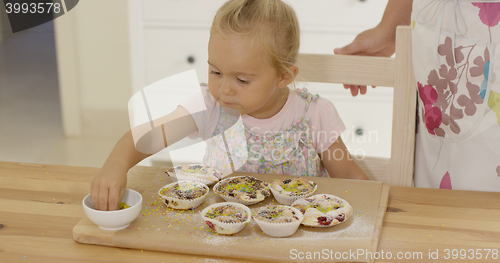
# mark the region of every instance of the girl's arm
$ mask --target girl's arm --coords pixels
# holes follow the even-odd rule
[[[132,134],[133,131],[128,131],[117,143],[102,167],[93,178],[91,182],[90,191],[95,210],[117,210],[127,185],[127,171],[142,160],[170,145],[197,131],[196,123],[189,113],[182,107],[178,107],[173,112],[159,119],[154,121],[154,123],[163,123],[148,133],[135,143]]]
[[[324,165],[330,176],[336,178],[357,179],[368,180],[368,178],[358,165],[347,149],[340,136],[339,136],[337,140],[326,150],[319,154],[320,157]]]

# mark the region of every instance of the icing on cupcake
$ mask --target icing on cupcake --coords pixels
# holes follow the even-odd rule
[[[227,204],[221,206],[215,207],[208,211],[205,215],[206,217],[220,221],[226,223],[238,223],[245,222],[248,218],[248,214],[240,207],[231,204]]]
[[[256,178],[249,176],[242,176],[236,177],[228,178],[220,182],[214,187],[214,191],[223,197],[226,201],[230,201],[239,202],[246,204],[254,204],[259,202],[263,200],[271,195],[268,183],[260,180]]]
[[[295,201],[291,206],[300,210],[304,215],[304,219],[301,224],[316,227],[327,227],[336,225],[345,221],[352,213],[353,209],[347,201],[336,196],[327,194],[322,194],[300,199]]]
[[[288,223],[298,221],[299,217],[295,211],[290,208],[292,207],[277,205],[279,206],[270,205],[268,206],[263,206],[256,210],[254,218],[258,220],[269,222],[282,223]]]
[[[231,235],[240,231],[245,227],[245,225],[251,221],[251,212],[249,208],[239,203],[227,202],[219,203],[213,204],[207,207],[201,212],[201,216],[208,226],[215,232],[219,234],[227,235]]]
[[[209,189],[205,184],[197,182],[180,181],[180,182],[171,183],[161,188],[158,192],[164,203],[168,207],[176,209],[193,209],[200,205],[204,200],[209,191]]]

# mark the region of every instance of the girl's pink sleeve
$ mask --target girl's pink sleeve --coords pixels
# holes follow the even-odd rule
[[[211,95],[202,85],[202,91],[190,97],[184,101],[179,105],[183,107],[190,113],[194,120],[199,131],[187,136],[191,139],[195,139],[199,137],[205,140],[211,137],[215,129],[215,125],[218,121],[218,115],[220,114],[220,110],[215,99]]]
[[[323,98],[319,98],[312,102],[308,111],[308,116],[310,120],[311,133],[314,146],[317,152],[321,153],[329,148],[346,129],[344,124],[332,102]]]

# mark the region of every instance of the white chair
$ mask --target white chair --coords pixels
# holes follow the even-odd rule
[[[393,186],[412,186],[413,182],[415,137],[416,99],[416,91],[412,63],[411,40],[411,28],[407,26],[399,26],[397,29],[395,58],[346,55],[299,54],[297,64],[300,70],[297,79],[301,81],[331,83],[343,83],[357,85],[394,87],[391,158],[366,157],[358,163],[370,179],[385,182]]]

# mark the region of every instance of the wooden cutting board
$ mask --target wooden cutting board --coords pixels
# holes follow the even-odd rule
[[[195,210],[175,210],[165,207],[159,198],[157,192],[163,186],[172,182],[168,175],[164,172],[168,167],[162,167],[151,182],[143,182],[146,186],[143,194],[143,206],[141,214],[128,228],[116,231],[107,231],[101,229],[87,218],[83,218],[73,229],[74,240],[81,243],[128,248],[224,257],[268,261],[281,261],[302,259],[307,260],[318,260],[323,259],[330,262],[334,259],[344,256],[338,261],[369,262],[362,254],[376,251],[389,196],[389,186],[381,182],[310,177],[310,179],[318,184],[317,194],[323,193],[337,195],[350,203],[354,210],[350,218],[339,225],[327,228],[315,228],[300,226],[296,233],[290,237],[280,238],[270,237],[263,233],[253,220],[240,232],[231,236],[224,236],[213,233],[206,225],[199,214],[202,209],[213,203],[225,201],[211,190],[206,201]],[[287,179],[293,176],[258,174],[250,175],[271,183],[275,179]],[[269,198],[261,203],[249,207],[252,209],[268,204],[279,204],[273,198]],[[243,175],[246,173],[235,173],[232,175]]]

